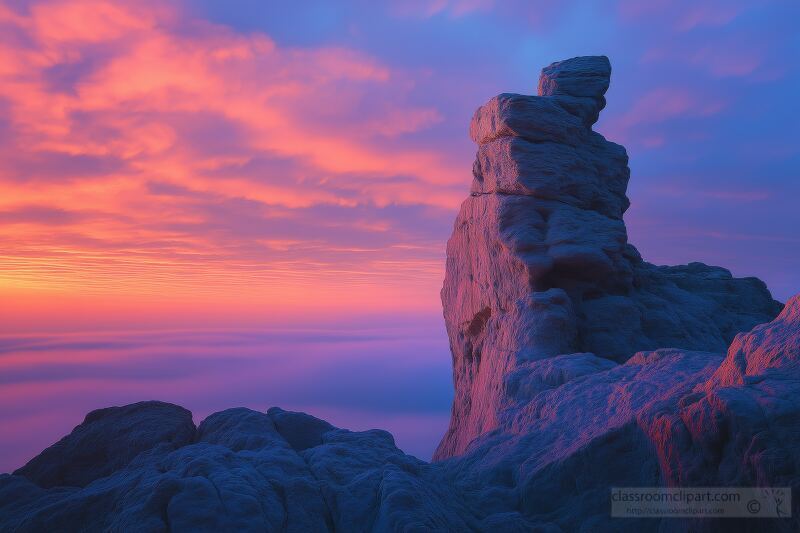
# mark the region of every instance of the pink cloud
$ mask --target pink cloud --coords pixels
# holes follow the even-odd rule
[[[143,3],[140,9],[131,9],[103,0],[85,0],[77,1],[64,0],[32,4],[30,19],[21,21],[41,43],[52,45],[67,43],[99,43],[129,36],[134,32],[152,30],[157,23],[159,17],[164,17],[168,12],[148,3]],[[156,8],[155,12],[148,8]]]
[[[676,86],[669,87],[665,86],[652,89],[639,96],[621,115],[612,118],[602,126],[602,130],[612,139],[619,142],[643,145],[650,148],[661,146],[667,142],[663,134],[652,130],[658,125],[679,118],[701,118],[718,114],[726,108],[728,102],[723,98]]]
[[[770,192],[763,190],[748,190],[724,189],[699,189],[694,185],[680,185],[680,182],[693,183],[698,182],[697,178],[685,178],[681,179],[673,179],[672,185],[660,185],[653,190],[659,195],[675,197],[682,197],[703,200],[707,199],[737,203],[742,202],[746,203],[766,200],[770,198]]]
[[[492,8],[495,4],[495,0],[414,0],[408,1],[392,2],[391,7],[392,12],[398,16],[428,18],[440,14],[446,14],[453,17],[461,17],[476,12],[486,10]]]
[[[768,59],[768,55],[763,46],[739,40],[719,39],[711,43],[699,47],[691,46],[687,43],[677,45],[673,42],[667,45],[652,47],[643,53],[640,60],[643,65],[658,63],[666,64],[686,61],[694,67],[717,78],[732,77],[748,77],[754,80],[762,79]],[[774,80],[774,75],[769,77]]]
[[[281,302],[302,299],[313,282],[339,284],[346,278],[365,287],[383,286],[387,303],[402,284],[398,269],[427,284],[439,271],[437,249],[429,252],[397,247],[410,239],[400,218],[380,220],[380,210],[395,206],[444,212],[459,204],[467,168],[442,152],[401,140],[443,120],[437,109],[410,104],[411,76],[356,49],[337,47],[283,48],[263,33],[240,34],[229,28],[194,19],[178,8],[150,2],[131,4],[101,0],[41,1],[23,13],[0,7],[0,24],[11,31],[0,33],[0,81],[12,142],[0,149],[0,213],[8,223],[0,234],[9,267],[0,277],[0,287],[86,292],[196,292],[255,291]],[[347,239],[366,240],[369,244],[347,245]],[[377,233],[387,236],[381,242],[365,236]],[[347,210],[369,210],[350,217]],[[451,9],[471,10],[460,2]],[[330,302],[340,298],[331,287]],[[53,76],[54,68],[69,75]],[[254,171],[254,162],[268,162]]]
[[[763,64],[763,55],[751,45],[745,46],[739,45],[721,46],[716,47],[706,46],[696,51],[691,57],[691,63],[708,69],[716,77],[735,77],[748,76],[754,73]]]
[[[637,20],[647,17],[657,17],[663,24],[668,25],[680,32],[685,32],[703,26],[724,26],[731,22],[744,11],[745,6],[737,0],[715,0],[710,2],[700,3],[688,1],[652,0],[645,2],[637,0],[621,0],[618,4],[618,11],[622,18],[628,20]]]
[[[687,31],[700,26],[723,26],[733,21],[739,14],[743,8],[734,1],[728,0],[724,2],[717,2],[709,4],[696,4],[689,6],[680,14],[677,24],[677,29],[681,31]]]

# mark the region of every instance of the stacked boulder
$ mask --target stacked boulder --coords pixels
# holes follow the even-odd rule
[[[514,402],[528,400],[532,390],[519,384],[531,382],[532,362],[564,354],[586,352],[621,363],[639,351],[667,347],[723,353],[736,334],[775,317],[781,308],[760,280],[753,278],[734,279],[726,269],[695,263],[684,266],[660,267],[644,262],[635,248],[628,243],[623,215],[630,204],[625,194],[630,173],[625,149],[591,130],[605,104],[611,69],[606,56],[578,57],[550,65],[541,72],[538,96],[500,94],[476,110],[469,130],[478,147],[470,196],[463,202],[447,247],[447,265],[442,300],[453,359],[455,395],[450,426],[435,455],[440,459],[463,453],[474,438],[497,427],[499,413]]]

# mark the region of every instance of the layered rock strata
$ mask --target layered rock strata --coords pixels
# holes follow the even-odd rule
[[[782,308],[757,278],[733,278],[726,269],[695,263],[667,268],[646,263],[628,241],[623,215],[630,204],[625,194],[630,174],[626,150],[590,129],[603,109],[611,71],[607,57],[578,57],[552,64],[541,71],[538,96],[500,94],[475,111],[469,132],[478,147],[470,196],[463,202],[447,247],[446,275],[441,295],[452,354],[455,391],[451,424],[434,457],[441,459],[463,453],[474,438],[497,427],[499,412],[513,403],[530,399],[530,390],[518,386],[531,362],[564,354],[584,352],[622,363],[638,351],[662,348],[723,352],[736,334],[773,318]]]

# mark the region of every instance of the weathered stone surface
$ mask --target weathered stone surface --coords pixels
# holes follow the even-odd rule
[[[604,95],[609,86],[611,71],[611,66],[607,56],[584,56],[554,63],[543,69],[539,80],[538,92],[539,96],[552,96],[565,110],[578,117],[589,127],[597,121],[600,111],[605,107],[606,103]]]
[[[340,429],[311,416],[273,408],[266,414],[238,407],[213,414],[176,447],[156,446],[144,449],[122,468],[113,454],[95,455],[89,468],[107,473],[84,486],[45,487],[25,471],[0,475],[0,531],[299,531],[469,531],[478,528],[479,518],[459,500],[456,489],[437,467],[400,452],[388,432],[377,430],[355,433]],[[186,412],[181,407],[157,402],[145,402],[114,409],[113,426],[108,418],[89,417],[65,441],[106,430],[131,442],[117,441],[123,450],[132,450],[139,436],[131,426],[144,419],[161,420],[168,425],[172,412]],[[41,465],[62,460],[47,450],[34,460]]]
[[[532,142],[541,142],[555,139],[566,144],[578,144],[585,135],[585,128],[577,118],[565,110],[555,101],[531,96],[505,93],[495,97],[478,109],[473,117],[470,128],[470,135],[474,142],[482,144],[504,136],[517,136]]]
[[[539,96],[552,96],[565,95],[598,99],[602,98],[609,86],[611,73],[611,66],[607,56],[582,56],[553,63],[542,69],[539,81],[538,92]]]
[[[172,450],[193,440],[195,429],[190,412],[181,407],[161,402],[147,401],[120,407],[112,407],[89,412],[82,424],[76,427],[72,433],[50,447],[15,472],[26,477],[43,487],[70,486],[85,486],[96,479],[104,477],[125,466],[142,452],[156,448]]]
[[[299,452],[306,449],[319,445],[323,440],[324,435],[334,428],[331,424],[304,413],[288,412],[276,407],[272,407],[268,412],[275,425],[276,429],[279,433],[294,450]]]
[[[629,204],[625,194],[630,174],[626,150],[589,129],[603,105],[611,74],[607,57],[572,58],[543,69],[537,96],[499,95],[477,110],[469,132],[478,146],[470,197],[463,202],[447,247],[447,261],[442,300],[453,359],[455,392],[451,424],[436,453],[437,460],[463,453],[474,438],[497,427],[498,413],[513,402],[503,384],[506,377],[533,360],[584,351],[622,363],[637,351],[666,348],[723,353],[736,334],[773,319],[782,307],[756,278],[733,278],[728,270],[696,263],[674,267],[656,266],[645,262],[629,242],[622,217]],[[584,101],[578,113],[563,102]]]
[[[625,192],[629,176],[624,148],[613,143],[603,142],[599,135],[593,134],[586,139],[595,146],[593,150],[583,150],[564,144],[552,142],[533,143],[516,136],[505,136],[480,145],[474,167],[474,178],[471,191],[474,195],[493,193],[520,195],[528,195],[542,199],[559,201],[587,210],[593,210],[613,218],[621,218],[629,204]]]
[[[800,364],[800,336],[796,335],[800,327],[800,296],[795,296],[784,308],[780,315],[772,322],[755,327],[752,331],[738,334],[728,350],[726,359],[709,382],[709,387],[738,385],[760,382],[770,376],[779,377],[781,373],[791,371]]]

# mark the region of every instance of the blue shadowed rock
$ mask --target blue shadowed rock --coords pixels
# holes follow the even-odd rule
[[[141,453],[156,448],[172,450],[192,442],[195,430],[191,412],[179,406],[157,401],[146,401],[120,407],[111,407],[92,411],[85,418],[84,422],[78,426],[67,436],[45,450],[14,473],[24,476],[42,487],[73,486],[83,487],[96,479],[107,476],[125,466]]]
[[[597,121],[600,112],[605,107],[606,103],[604,95],[610,85],[611,66],[607,56],[583,56],[553,63],[541,71],[538,87],[538,95],[543,96],[552,96],[565,109],[582,120],[587,128]]]

